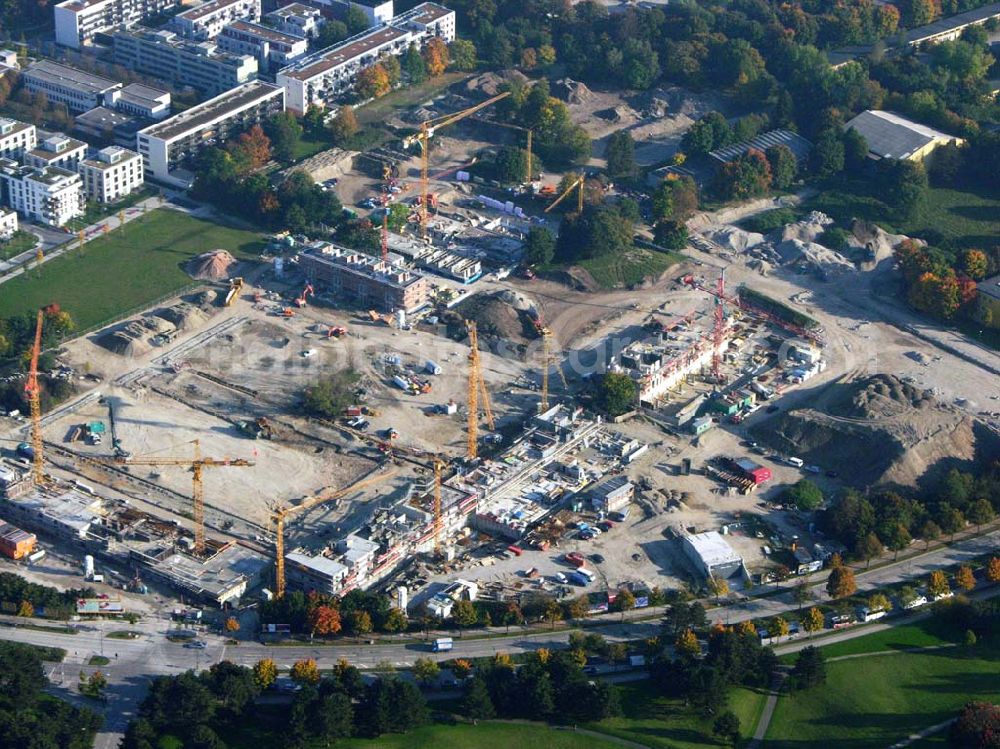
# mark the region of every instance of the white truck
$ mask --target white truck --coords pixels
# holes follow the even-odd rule
[[[453,638],[437,638],[432,641],[432,652],[442,652],[451,651],[453,648]]]

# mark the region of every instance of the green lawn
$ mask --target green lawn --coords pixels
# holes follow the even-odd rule
[[[728,745],[711,734],[711,721],[701,719],[679,701],[661,697],[649,682],[635,682],[620,685],[623,716],[586,726],[590,729],[640,743],[654,749],[700,749]],[[738,687],[730,692],[729,707],[739,716],[743,735],[751,734],[766,700],[766,693]]]
[[[1000,648],[976,647],[853,659],[827,664],[827,684],[810,690],[783,696],[779,701],[767,735],[766,749],[804,749],[836,746],[851,749],[883,748],[913,732],[953,717],[963,704],[971,699],[1000,701]]]
[[[239,258],[248,259],[256,256],[264,245],[260,236],[253,232],[231,228],[192,217],[174,210],[159,209],[83,246],[82,250],[76,249],[2,285],[0,291],[0,317],[21,314],[53,302],[58,303],[73,316],[78,329],[89,329],[111,320],[122,313],[136,309],[192,283],[192,279],[182,270],[182,266],[195,255],[218,248],[226,249]]]
[[[10,240],[0,243],[0,260],[7,260],[35,247],[38,242],[38,238],[34,234],[19,229]]]
[[[304,134],[296,144],[293,150],[293,159],[297,162],[321,152],[334,147],[332,142],[329,138],[320,136],[320,137]]]
[[[66,226],[68,230],[77,232],[103,220],[111,216],[116,216],[119,212],[127,209],[146,199],[157,195],[159,191],[152,187],[144,187],[143,189],[135,192],[112,204],[105,204],[89,201],[88,202],[83,216],[71,220]]]
[[[670,267],[684,259],[680,254],[660,252],[636,248],[623,255],[611,255],[581,261],[575,264],[587,271],[601,288],[608,289],[633,286],[641,283],[647,279],[655,279]]]
[[[935,631],[933,620],[925,620],[916,624],[898,626],[868,635],[825,646],[818,643],[827,659],[841,656],[892,650],[900,650],[945,644],[949,641]]]
[[[455,83],[469,77],[470,73],[450,72],[415,86],[405,86],[367,104],[356,109],[356,115],[359,123],[363,125],[381,123],[398,110],[412,107],[433,98]]]

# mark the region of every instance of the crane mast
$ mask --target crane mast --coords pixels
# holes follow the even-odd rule
[[[31,442],[33,451],[32,462],[32,474],[34,486],[41,486],[45,482],[43,462],[43,445],[41,423],[40,387],[38,380],[38,364],[40,355],[43,323],[44,319],[44,310],[38,309],[36,320],[36,327],[25,391],[29,401],[31,420]]]

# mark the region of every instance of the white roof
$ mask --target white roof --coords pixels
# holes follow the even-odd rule
[[[686,539],[707,566],[712,567],[734,562],[739,564],[743,559],[736,553],[719,532],[715,531],[710,531],[686,536]]]
[[[861,113],[846,123],[845,129],[854,129],[864,137],[871,153],[880,158],[906,159],[932,142],[945,142],[959,139],[891,112],[878,110],[868,110]]]
[[[346,574],[347,568],[342,564],[336,561],[321,555],[313,556],[299,552],[291,552],[285,555],[286,560],[326,576],[332,579],[335,579]]]

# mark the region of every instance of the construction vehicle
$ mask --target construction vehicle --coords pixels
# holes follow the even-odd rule
[[[131,466],[181,466],[188,467],[192,474],[192,496],[193,502],[194,544],[193,549],[195,556],[203,555],[205,547],[204,504],[202,475],[205,468],[233,467],[249,467],[256,464],[244,459],[220,459],[201,457],[200,440],[193,440],[193,458],[134,458],[116,457],[111,459],[114,463]]]
[[[108,409],[112,447],[115,457],[122,458],[127,458],[131,457],[131,453],[125,450],[122,445],[121,439],[117,435],[114,405],[112,398],[107,398],[106,402]]]
[[[306,283],[306,284],[300,296],[295,299],[296,306],[300,308],[305,307],[307,303],[307,296],[314,296],[314,289],[311,283]]]
[[[265,417],[261,416],[254,420],[245,420],[238,422],[238,426],[243,433],[254,439],[274,439],[274,430],[269,420]]]
[[[389,469],[373,474],[347,487],[329,492],[325,491],[302,499],[299,504],[290,507],[282,505],[276,506],[272,509],[271,518],[275,525],[275,552],[276,556],[275,577],[275,594],[278,599],[283,598],[286,590],[285,569],[284,536],[285,524],[288,518],[328,502],[339,499],[351,493],[380,482],[387,480],[396,474],[396,469]]]
[[[368,310],[368,316],[372,322],[381,322],[392,327],[395,323],[395,318],[390,314],[383,314],[373,310]]]
[[[295,316],[295,310],[289,307],[285,307],[280,310],[279,316],[286,318],[291,318]]]
[[[244,279],[241,277],[237,277],[230,280],[230,285],[224,301],[224,306],[228,307],[234,304],[243,288],[244,284]]]
[[[347,331],[346,327],[340,326],[332,326],[328,329],[326,337],[328,338],[339,338],[343,336],[347,335]]]
[[[472,461],[478,457],[478,432],[479,406],[481,402],[491,431],[495,429],[495,423],[492,411],[488,392],[482,374],[478,343],[477,327],[475,321],[467,320],[466,324],[469,336],[470,351],[469,356],[469,369],[467,391],[467,458]]]
[[[42,486],[45,482],[43,462],[43,444],[41,422],[40,387],[38,379],[38,368],[41,346],[42,332],[45,310],[38,309],[36,319],[36,329],[31,352],[28,374],[24,390],[29,401],[31,418],[32,478],[35,486]]]
[[[549,206],[544,209],[544,213],[550,212],[557,206],[575,189],[577,189],[577,213],[582,213],[583,209],[584,190],[585,176],[579,176],[567,187],[565,191],[556,198]]]
[[[442,116],[425,121],[420,124],[420,132],[403,140],[403,146],[407,148],[416,143],[421,146],[421,195],[419,216],[422,236],[426,236],[427,228],[427,221],[430,198],[428,191],[429,179],[429,139],[440,129],[463,119],[509,96],[511,92],[503,92],[474,106],[458,112]]]

